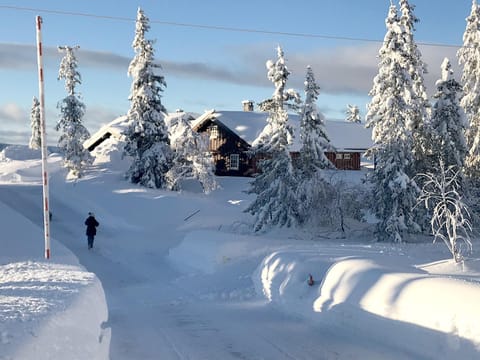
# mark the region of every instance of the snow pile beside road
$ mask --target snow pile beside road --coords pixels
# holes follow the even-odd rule
[[[320,320],[322,315],[338,320],[343,319],[354,327],[367,331],[385,328],[376,326],[369,328],[364,320],[367,314],[383,319],[416,325],[415,331],[428,329],[448,336],[447,350],[456,350],[464,340],[469,340],[475,347],[480,348],[480,308],[477,303],[480,298],[480,283],[434,275],[412,268],[381,265],[384,259],[374,257],[368,258],[355,257],[335,259],[320,255],[314,251],[300,251],[276,252],[265,258],[254,275],[257,292],[262,293],[272,302],[287,312],[299,314],[308,318]],[[312,287],[306,283],[310,272],[316,282]]]
[[[324,311],[334,308],[336,304],[344,303],[359,307],[364,310],[377,315],[394,320],[415,324],[442,332],[455,334],[462,338],[471,340],[480,344],[480,307],[478,303],[480,296],[480,284],[475,282],[469,282],[458,279],[430,275],[418,272],[400,272],[366,259],[348,259],[337,263],[329,269],[321,290],[321,296],[314,302],[314,311]]]
[[[110,330],[102,328],[102,324],[108,319],[108,314],[104,292],[98,279],[79,265],[76,257],[58,242],[52,239],[52,258],[48,260],[43,259],[43,231],[0,202],[0,226],[3,230],[2,252],[0,254],[0,359],[107,359],[110,345]]]

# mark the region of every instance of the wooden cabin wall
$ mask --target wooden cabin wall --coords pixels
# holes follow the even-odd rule
[[[360,165],[360,153],[356,152],[327,152],[326,155],[329,160],[334,164],[337,169],[344,170],[360,170],[361,166]]]

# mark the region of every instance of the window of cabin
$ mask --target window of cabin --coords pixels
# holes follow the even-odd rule
[[[350,153],[346,153],[345,155],[344,153],[344,159],[346,160],[350,160],[351,158],[351,154]]]
[[[339,160],[343,159],[343,154],[341,153],[336,153],[336,159]]]
[[[230,170],[239,170],[240,162],[239,154],[230,154]]]
[[[210,139],[217,139],[219,136],[219,132],[218,127],[217,125],[213,125],[210,129]]]

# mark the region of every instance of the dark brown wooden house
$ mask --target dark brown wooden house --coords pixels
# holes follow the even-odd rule
[[[266,125],[267,114],[249,110],[241,111],[226,111],[216,112],[212,110],[205,113],[192,123],[193,129],[202,132],[208,132],[210,139],[210,149],[214,155],[217,166],[217,175],[250,176],[258,171],[257,164],[258,159],[251,158],[247,155],[250,147]],[[362,157],[366,150],[373,144],[371,138],[371,130],[365,128],[363,124],[351,123],[340,121],[332,121],[326,120],[325,125],[327,134],[336,151],[326,153],[327,158],[340,170],[360,170]],[[289,115],[289,122],[294,127],[295,138],[291,148],[292,157],[297,156],[301,146],[299,134],[299,115]]]
[[[257,163],[258,159],[253,158],[249,152],[254,142],[266,125],[267,114],[265,113],[251,111],[251,106],[247,106],[247,111],[227,111],[217,112],[213,110],[207,111],[198,117],[193,114],[188,114],[193,130],[207,134],[209,139],[209,147],[214,159],[216,170],[216,175],[225,176],[251,176],[258,172]],[[362,157],[365,151],[373,145],[371,138],[371,130],[365,128],[363,124],[350,123],[339,121],[333,121],[325,120],[325,127],[331,143],[337,151],[325,153],[329,160],[334,164],[337,169],[346,170],[360,170]],[[107,139],[111,137],[119,141],[123,140],[123,131],[127,124],[127,117],[123,116],[116,119],[109,124],[104,126],[88,140],[83,145],[91,151]],[[295,131],[295,138],[291,148],[292,157],[298,156],[301,146],[299,132],[299,115],[289,115],[289,121]],[[169,114],[172,119],[181,114]]]
[[[224,124],[211,112],[212,116],[206,116],[202,119],[198,119],[193,122],[192,127],[195,131],[208,134],[209,140],[209,149],[214,159],[216,169],[215,171],[216,175],[239,176],[249,176],[253,174],[254,160],[248,155],[248,151],[252,146]]]

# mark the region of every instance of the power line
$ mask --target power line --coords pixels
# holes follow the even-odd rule
[[[223,31],[234,32],[252,33],[272,35],[277,35],[293,37],[314,38],[333,40],[361,42],[366,42],[383,43],[383,40],[368,38],[341,36],[306,33],[275,31],[247,28],[241,28],[221,26],[200,24],[186,23],[155,20],[150,20],[150,23],[171,26],[195,28]],[[89,13],[76,12],[57,10],[4,5],[0,5],[0,9],[5,9],[19,11],[25,11],[41,13],[46,13],[58,15],[63,15],[85,17],[108,20],[133,22],[137,19],[132,18],[106,15],[100,15]],[[441,43],[417,42],[418,45],[437,47],[441,47],[458,48],[460,45],[445,44]]]

